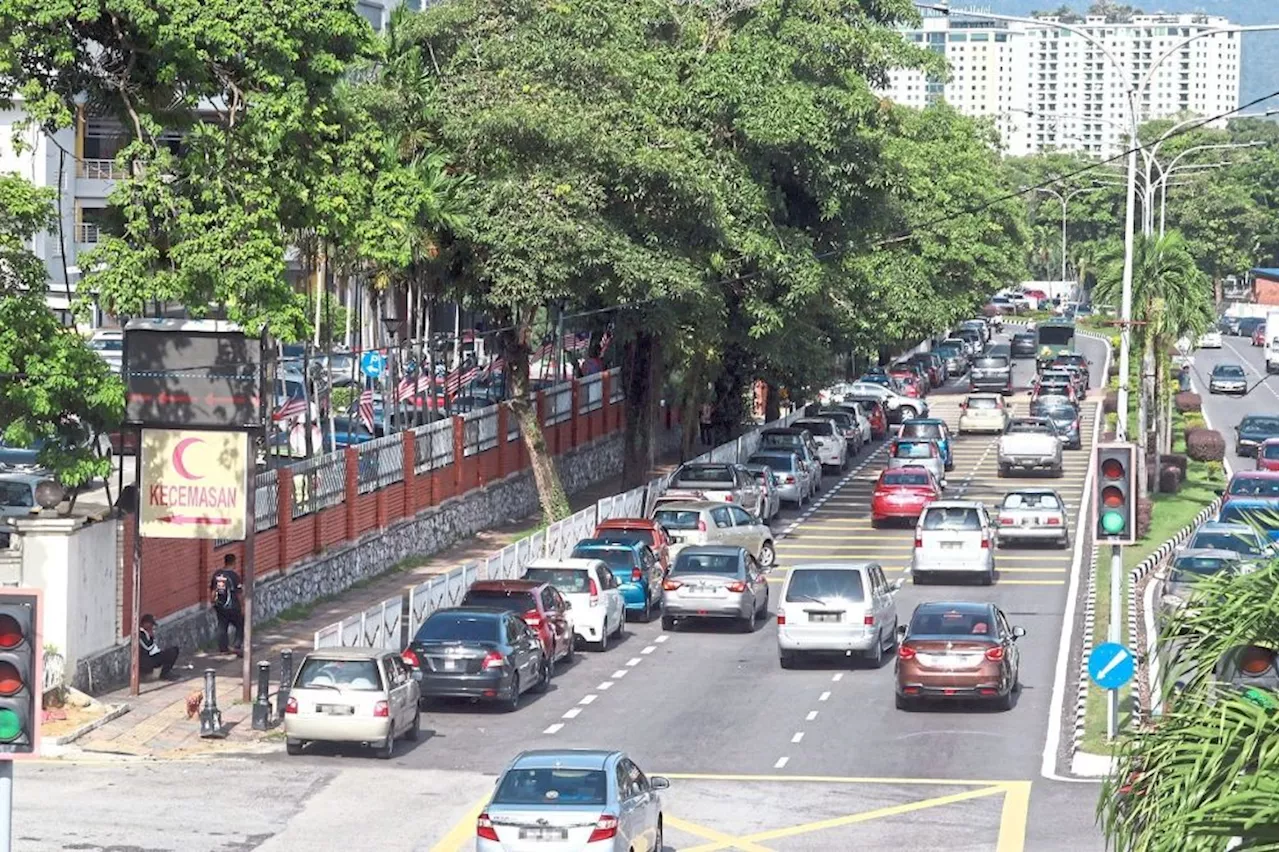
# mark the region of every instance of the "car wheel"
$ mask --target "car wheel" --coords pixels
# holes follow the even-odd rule
[[[882,634],[877,634],[872,650],[867,651],[865,657],[866,661],[871,668],[878,669],[882,667],[884,655],[883,638]]]
[[[928,579],[926,575],[919,572],[912,572],[911,575],[913,585],[928,585]]]
[[[638,619],[641,623],[648,623],[652,620],[653,608],[653,602],[651,598],[648,598],[639,614]]]
[[[421,727],[420,713],[415,709],[413,722],[404,737],[409,741],[413,742],[419,739]]]
[[[995,703],[996,709],[1002,712],[1006,712],[1012,709],[1014,705],[1014,689],[1012,686],[1009,691],[1004,695],[996,699]]]
[[[776,553],[774,544],[770,541],[766,541],[762,545],[758,559],[760,566],[766,569],[772,568],[776,560]]]
[[[518,709],[521,697],[519,676],[518,673],[513,675],[510,688],[509,693],[502,703],[503,710],[507,712],[513,712]],[[543,670],[546,671],[546,666],[544,662]]]
[[[535,692],[545,692],[549,688],[552,677],[552,666],[550,662],[544,660],[544,664],[540,668],[538,681],[533,688]]]
[[[995,571],[991,570],[984,574],[982,576],[980,581],[982,585],[987,586],[993,585],[995,581]]]
[[[602,629],[601,636],[595,646],[595,650],[600,653],[608,651],[610,631],[609,633],[607,622]]]
[[[382,760],[388,760],[393,756],[396,741],[393,733],[387,735],[387,737],[383,743],[375,749],[375,758]]]
[[[675,631],[676,621],[673,616],[664,614],[661,621],[662,629],[665,631]]]
[[[656,831],[654,847],[655,852],[663,852],[665,846],[664,842],[663,823],[663,819],[661,814],[659,813]]]
[[[295,756],[302,754],[304,746],[304,742],[298,739],[288,738],[286,741],[286,752],[288,755]]]
[[[568,648],[563,658],[564,663],[570,665],[574,662],[576,653],[576,636],[571,638],[568,644]]]
[[[797,655],[793,652],[779,651],[779,662],[781,668],[789,670],[795,668],[797,661]]]
[[[871,520],[871,525],[873,529],[880,529],[883,525],[883,520],[872,517]]]
[[[738,619],[738,627],[740,632],[747,633],[751,633],[755,631],[757,624],[757,615],[754,603],[751,612],[747,617]]]
[[[1008,465],[1002,464],[998,464],[998,477],[1007,477],[1010,473],[1010,469]]]
[[[624,609],[622,614],[619,619],[617,627],[614,632],[614,638],[620,638],[623,636],[625,628],[626,618]]]
[[[1060,464],[1052,468],[1052,475],[1056,478],[1062,477],[1064,473],[1064,466]]]
[[[1059,544],[1060,548],[1065,550],[1070,548],[1070,539],[1069,535],[1064,535]]]

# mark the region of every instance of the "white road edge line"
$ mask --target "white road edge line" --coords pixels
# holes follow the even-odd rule
[[[1160,585],[1153,576],[1148,578],[1147,586],[1144,592],[1144,606],[1143,619],[1147,642],[1146,655],[1151,713],[1154,717],[1161,711],[1163,698],[1160,677],[1160,661],[1157,652],[1158,634],[1155,621],[1156,593]]]
[[[789,760],[789,757],[783,756],[778,759],[775,763],[773,767],[775,769],[781,769],[785,767]]]

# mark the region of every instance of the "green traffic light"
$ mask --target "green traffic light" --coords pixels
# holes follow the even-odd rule
[[[22,733],[22,727],[20,717],[13,711],[6,708],[0,708],[0,743],[10,743],[19,737]]]
[[[1122,512],[1112,511],[1107,511],[1102,514],[1101,519],[1101,526],[1106,533],[1112,535],[1117,535],[1124,531],[1125,527],[1125,520]]]

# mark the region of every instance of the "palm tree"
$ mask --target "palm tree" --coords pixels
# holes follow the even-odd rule
[[[1280,608],[1277,604],[1278,562],[1273,556],[1258,571],[1205,577],[1187,605],[1174,614],[1161,634],[1161,649],[1177,646],[1175,665],[1165,668],[1166,713],[1125,738],[1117,745],[1115,765],[1101,792],[1097,811],[1109,843],[1126,852],[1276,849],[1280,825],[1280,749],[1274,688],[1250,687],[1229,682],[1245,649],[1274,658],[1280,624]]]
[[[1145,450],[1152,401],[1161,422],[1155,431],[1162,435],[1166,433],[1163,423],[1171,397],[1170,392],[1168,351],[1181,336],[1196,337],[1211,325],[1214,316],[1211,283],[1198,267],[1181,233],[1170,231],[1163,235],[1136,235],[1134,244],[1132,290],[1133,338],[1141,345],[1143,353],[1141,374],[1154,378],[1154,400],[1146,394],[1144,382],[1139,394],[1138,436],[1143,452],[1139,456],[1139,479],[1141,489],[1146,489]],[[1103,264],[1095,292],[1098,300],[1120,306],[1123,260],[1122,249],[1113,245]]]

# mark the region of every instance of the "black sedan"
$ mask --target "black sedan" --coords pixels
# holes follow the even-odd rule
[[[1272,415],[1248,415],[1235,428],[1236,437],[1235,446],[1235,452],[1237,456],[1254,456],[1257,447],[1270,438],[1280,437],[1280,417]]]
[[[1021,332],[1013,335],[1010,346],[1012,356],[1016,358],[1033,358],[1036,354],[1036,336],[1034,332]]]
[[[479,607],[459,607],[438,610],[430,615],[417,631],[402,657],[420,683],[423,703],[435,698],[463,698],[499,703],[506,711],[518,708],[522,693],[529,690],[544,691],[550,683],[551,671],[540,638],[518,614],[495,608]]]

